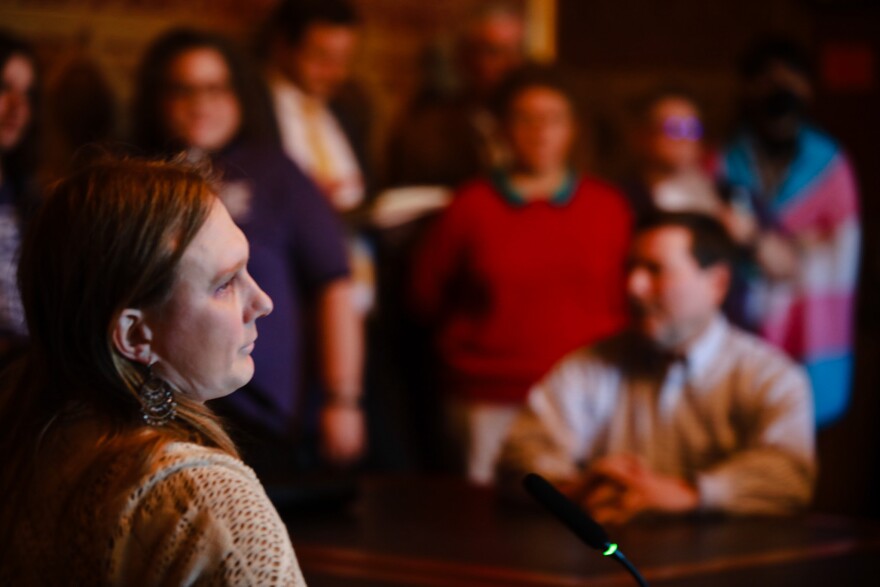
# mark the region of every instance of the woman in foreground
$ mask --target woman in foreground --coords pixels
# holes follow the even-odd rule
[[[0,451],[5,460],[0,481],[0,542],[7,545],[0,554],[0,584],[223,584],[296,585],[304,584],[286,529],[253,472],[239,460],[234,446],[204,401],[232,393],[252,378],[256,320],[272,311],[272,302],[247,273],[248,243],[200,173],[178,165],[131,160],[105,160],[89,164],[54,187],[26,237],[18,276],[32,343],[26,358],[5,374],[0,400]]]

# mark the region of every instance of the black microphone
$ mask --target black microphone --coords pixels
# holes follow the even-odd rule
[[[603,527],[594,520],[584,511],[560,492],[557,488],[541,476],[535,473],[530,473],[523,478],[523,485],[527,492],[538,502],[548,510],[586,544],[592,548],[601,551],[604,556],[608,556],[618,561],[629,571],[641,587],[648,587],[647,583],[638,571],[619,549],[616,543],[610,541]]]

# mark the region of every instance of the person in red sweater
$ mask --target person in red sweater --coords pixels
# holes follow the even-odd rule
[[[442,385],[448,393],[448,422],[455,441],[460,443],[468,477],[476,483],[490,483],[495,460],[510,423],[532,385],[568,352],[619,331],[625,324],[624,268],[631,232],[632,216],[623,195],[611,186],[575,173],[570,162],[576,126],[573,100],[557,70],[530,65],[512,75],[501,88],[498,101],[499,113],[510,146],[512,165],[490,176],[465,184],[425,237],[413,268],[413,300],[415,312],[432,325],[442,370]]]

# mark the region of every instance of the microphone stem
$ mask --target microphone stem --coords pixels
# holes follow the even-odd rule
[[[648,583],[635,567],[625,556],[619,549],[612,554],[610,556],[622,564],[638,583],[639,587],[648,587]]]

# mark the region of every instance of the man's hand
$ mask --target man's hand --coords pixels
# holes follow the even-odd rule
[[[640,458],[630,455],[615,455],[596,461],[578,487],[569,488],[569,494],[576,498],[593,516],[600,523],[623,524],[641,512],[652,511],[675,513],[683,513],[695,510],[699,504],[699,496],[695,488],[681,479],[658,474],[650,470]]]
[[[740,244],[747,244],[753,242],[758,236],[760,228],[754,215],[741,211],[737,210],[735,206],[727,205],[720,212],[719,219],[726,229],[733,240]]]
[[[766,275],[771,279],[783,281],[793,279],[797,274],[800,263],[800,258],[797,246],[793,241],[776,232],[767,232],[758,238],[755,251],[756,260]]]
[[[340,405],[328,404],[322,408],[320,418],[321,442],[321,450],[324,457],[332,464],[341,466],[350,465],[363,455],[366,445],[365,419],[361,409],[353,405]]]
[[[320,292],[318,299],[321,372],[325,394],[324,403],[320,416],[321,451],[324,458],[332,464],[343,466],[351,464],[361,456],[365,448],[365,417],[358,403],[362,393],[361,387],[363,363],[363,321],[355,307],[353,299],[353,285],[350,278],[343,277],[326,284]]]

